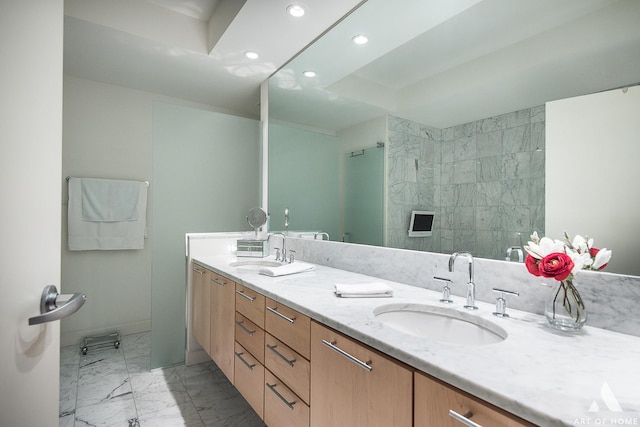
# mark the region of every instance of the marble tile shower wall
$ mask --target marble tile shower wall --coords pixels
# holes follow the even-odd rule
[[[544,137],[545,114],[544,105],[443,129],[438,129],[393,116],[388,117],[389,138],[388,145],[388,198],[389,202],[388,245],[392,247],[445,252],[467,250],[480,257],[503,259],[507,248],[520,243],[520,234],[525,242],[532,230],[544,233]],[[414,209],[435,210],[437,214],[433,236],[429,238],[408,238],[407,233],[409,213]]]
[[[402,248],[425,251],[440,252],[441,228],[441,215],[436,215],[432,236],[427,238],[409,238],[407,233],[411,210],[433,210],[439,213],[440,157],[442,130],[393,116],[388,116],[387,171],[388,192],[387,197],[388,212],[387,231],[387,247]]]

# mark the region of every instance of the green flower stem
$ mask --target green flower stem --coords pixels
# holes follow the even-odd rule
[[[555,320],[556,314],[556,303],[561,290],[562,290],[562,302],[565,310],[572,318],[575,317],[575,322],[579,323],[583,316],[583,302],[576,288],[571,280],[561,281],[553,300],[553,317]],[[575,315],[573,314],[574,308],[575,305]]]

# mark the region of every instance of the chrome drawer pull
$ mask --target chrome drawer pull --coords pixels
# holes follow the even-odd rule
[[[255,366],[255,364],[249,364],[243,357],[242,359],[243,352],[237,353],[239,352],[234,352],[237,358],[247,367],[252,371]]]
[[[275,389],[276,385],[278,384],[273,384],[265,383],[268,388],[288,407],[292,410],[294,409],[294,405],[297,403],[296,401],[290,402]]]
[[[215,278],[211,278],[211,281],[221,286],[226,286],[227,283],[225,282],[219,281],[219,280]]]
[[[250,336],[252,336],[254,335],[256,331],[254,329],[253,331],[244,326],[243,321],[235,321],[236,325],[240,327],[244,332]]]
[[[200,275],[203,275],[204,273],[204,271],[202,271],[196,268],[192,268],[192,271]]]
[[[295,318],[290,318],[277,311],[277,308],[273,308],[266,306],[267,310],[269,311],[292,324],[295,322]]]
[[[450,409],[449,411],[449,415],[456,420],[465,425],[469,427],[482,427],[481,425],[469,419],[469,418],[473,416],[473,412],[469,412],[464,415],[462,415]]]
[[[239,290],[234,291],[239,295],[252,302],[257,298],[253,297],[252,297],[246,294],[243,291]]]
[[[373,369],[370,365],[372,361],[364,362],[353,356],[336,346],[335,345],[336,341],[332,342],[332,343],[327,341],[323,339],[322,342],[325,345],[338,353],[344,357],[370,372]]]
[[[266,344],[267,349],[268,348],[274,353],[278,356],[286,363],[291,367],[293,367],[296,360],[296,359],[289,360],[289,359],[282,354],[277,350],[276,349],[277,345],[273,345]]]

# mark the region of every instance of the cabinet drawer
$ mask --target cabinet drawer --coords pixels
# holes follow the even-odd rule
[[[409,427],[413,424],[413,379],[412,370],[400,363],[354,340],[313,321],[311,330],[312,338],[311,349],[312,353],[310,425],[316,427],[334,426]]]
[[[275,376],[267,369],[265,373],[264,402],[264,420],[266,424],[270,426],[287,427],[305,427],[309,426],[309,407],[295,394]]]
[[[306,358],[310,360],[310,318],[294,310],[271,299],[267,299],[265,317],[266,331]]]
[[[265,349],[264,344],[264,339],[265,335],[263,330],[241,314],[236,312],[235,317],[235,340],[254,356],[260,363],[264,364],[264,353]]]
[[[236,283],[236,310],[264,330],[264,325],[265,297],[257,292]]]
[[[265,368],[256,359],[239,344],[235,342],[235,367],[234,384],[236,388],[259,416],[263,419],[264,399],[264,376]]]
[[[307,404],[309,403],[310,362],[299,354],[271,335],[267,333],[265,335],[265,367],[270,370]]]
[[[415,372],[414,382],[415,386],[414,399],[415,416],[414,427],[458,427],[463,425],[448,414],[450,409],[457,413],[482,426],[501,427],[510,427],[533,426],[533,425],[477,398],[420,372]]]
[[[212,285],[226,286],[227,285],[233,285],[234,283],[233,281],[229,279],[214,272],[210,271],[209,273],[210,275],[210,279],[212,283]]]

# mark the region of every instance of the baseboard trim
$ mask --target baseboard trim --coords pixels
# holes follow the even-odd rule
[[[120,332],[121,336],[128,335],[150,331],[151,329],[151,320],[144,321],[106,327],[96,329],[79,331],[60,331],[60,346],[62,347],[75,345],[79,346],[83,337],[88,336],[98,335],[116,330]]]

